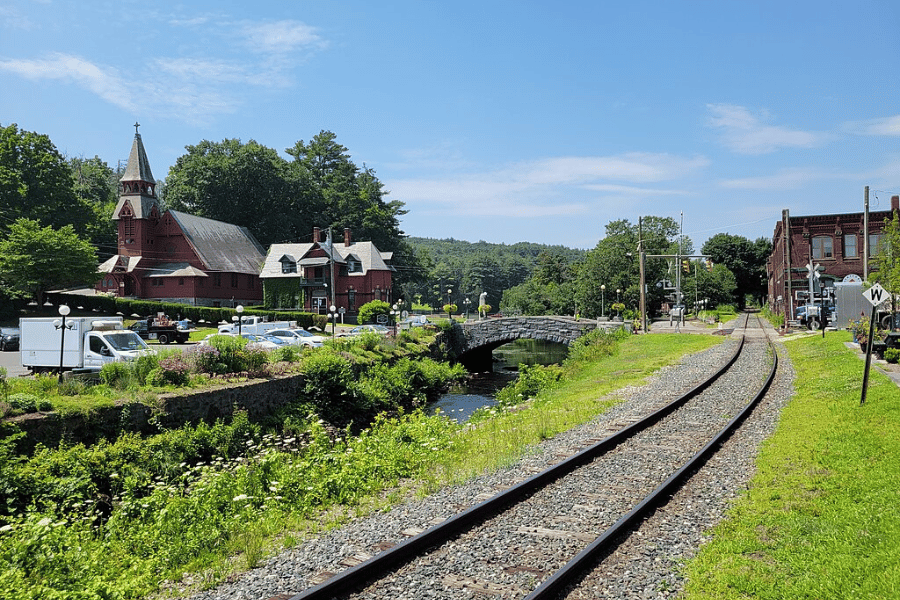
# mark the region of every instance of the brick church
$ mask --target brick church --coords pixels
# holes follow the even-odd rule
[[[145,299],[202,306],[231,307],[240,304],[262,304],[263,289],[259,275],[266,252],[247,228],[171,210],[161,211],[148,159],[136,124],[136,131],[126,170],[120,181],[120,197],[111,218],[117,222],[118,234],[117,254],[100,265],[98,269],[102,276],[96,290],[124,298]]]

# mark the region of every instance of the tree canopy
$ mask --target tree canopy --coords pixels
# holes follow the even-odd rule
[[[7,237],[0,242],[0,283],[7,292],[15,296],[27,298],[42,305],[44,292],[52,289],[78,285],[93,284],[97,278],[97,255],[92,245],[78,236],[71,224],[58,229],[51,227],[43,227],[34,219],[17,219],[9,228]]]
[[[767,294],[766,263],[771,252],[771,244],[766,238],[760,238],[753,242],[744,237],[723,233],[712,236],[703,246],[702,253],[709,256],[715,264],[724,264],[734,274],[736,285],[733,296],[733,303],[741,309],[746,305],[748,297],[761,303]]]

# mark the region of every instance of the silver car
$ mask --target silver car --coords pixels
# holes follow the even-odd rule
[[[303,329],[274,329],[266,332],[266,334],[280,339],[283,341],[293,345],[300,345],[308,347],[317,348],[322,346],[324,341],[321,336],[317,336]]]

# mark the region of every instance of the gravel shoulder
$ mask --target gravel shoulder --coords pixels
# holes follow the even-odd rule
[[[259,567],[213,589],[189,597],[193,600],[231,599],[236,600],[268,600],[283,594],[285,599],[321,581],[322,576],[342,570],[355,559],[361,559],[387,544],[396,544],[407,536],[482,500],[484,494],[495,493],[558,461],[560,456],[576,452],[600,431],[658,404],[661,396],[672,398],[690,387],[733,352],[735,341],[729,338],[722,344],[687,358],[680,364],[664,368],[645,385],[618,391],[624,401],[590,422],[537,445],[519,463],[459,486],[449,487],[420,500],[406,502],[390,510],[358,519],[270,558]],[[696,553],[712,527],[722,520],[736,497],[745,491],[755,469],[754,461],[760,444],[774,431],[781,408],[791,399],[794,375],[782,345],[776,344],[780,368],[770,391],[739,432],[730,438],[721,451],[672,498],[627,539],[612,557],[624,568],[592,574],[572,593],[571,598],[669,598],[683,589],[679,566]],[[404,590],[403,598],[435,598],[424,590]],[[771,328],[766,328],[768,336],[778,338]]]

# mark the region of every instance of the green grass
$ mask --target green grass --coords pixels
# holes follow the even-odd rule
[[[864,363],[843,345],[848,334],[838,332],[790,341],[786,345],[797,375],[795,396],[783,412],[775,434],[764,445],[758,460],[758,470],[747,492],[734,507],[728,519],[715,529],[714,539],[686,566],[687,586],[684,597],[691,600],[760,598],[873,599],[900,598],[900,390],[875,368],[871,372],[866,405],[860,406]]]
[[[684,356],[713,346],[723,341],[720,337],[670,334],[629,336],[621,342],[613,355],[602,359],[578,364],[576,368],[566,370],[561,385],[541,394],[531,402],[531,410],[492,410],[493,417],[483,422],[460,437],[440,465],[441,483],[457,482],[481,473],[508,465],[525,454],[529,446],[586,422],[622,401],[611,392],[633,385],[639,385],[661,368],[678,361]]]
[[[233,422],[182,428],[147,438],[131,434],[87,448],[77,445],[42,451],[30,458],[11,455],[11,442],[0,444],[0,488],[5,490],[0,518],[0,598],[31,600],[63,598],[106,599],[143,598],[159,589],[162,580],[179,581],[185,572],[202,588],[221,581],[231,573],[254,567],[273,552],[298,543],[309,534],[399,502],[411,495],[502,467],[528,452],[531,445],[586,421],[620,400],[610,393],[625,386],[639,384],[659,368],[722,341],[719,337],[666,334],[628,337],[617,343],[585,348],[581,354],[590,360],[566,362],[563,382],[514,408],[507,406],[470,427],[420,412],[380,419],[358,436],[328,434],[321,422],[288,413],[278,432],[267,432],[238,413]],[[110,500],[116,507],[104,522],[96,508]],[[370,388],[391,383],[377,369]]]

